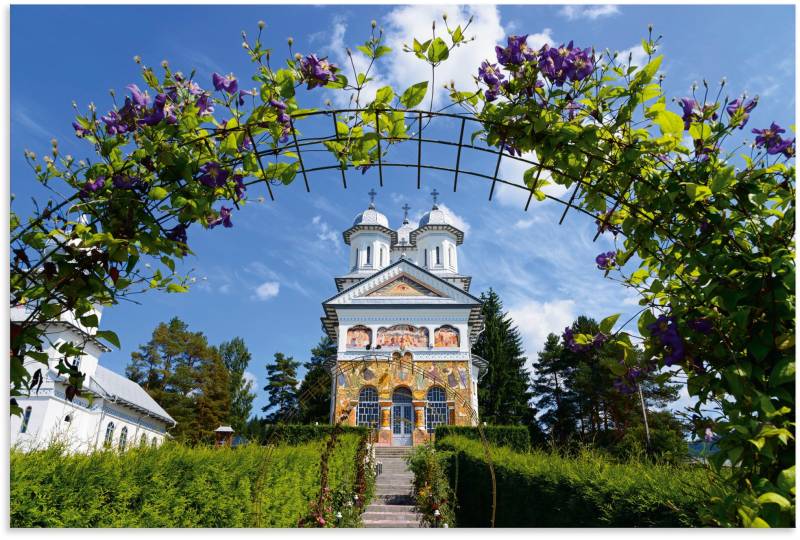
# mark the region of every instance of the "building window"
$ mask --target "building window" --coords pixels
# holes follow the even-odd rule
[[[127,441],[127,437],[128,431],[127,427],[123,427],[121,431],[119,442],[119,447],[120,451],[124,451],[126,446]]]
[[[151,447],[154,448],[156,448],[158,444],[158,438],[154,436],[153,437],[151,443]]]
[[[28,406],[25,410],[20,428],[20,433],[26,433],[30,419],[32,411],[32,407]]]
[[[108,448],[112,444],[114,432],[115,427],[113,422],[109,422],[106,431],[104,441],[104,447]]]
[[[436,265],[440,265],[441,264],[440,255],[440,249],[437,245],[436,250],[436,256],[435,263]]]
[[[366,265],[370,265],[371,263],[371,247],[369,246],[367,246],[366,251]]]
[[[144,432],[141,436],[139,445],[141,446],[139,447],[145,447],[147,443],[147,437],[145,433]]]
[[[373,387],[363,387],[359,394],[359,402],[357,408],[357,425],[374,428],[378,427],[379,412],[378,397],[377,390]]]
[[[72,420],[72,416],[73,415],[69,414],[65,416],[64,421],[68,423],[70,423]]]
[[[423,252],[423,266],[426,267],[428,266],[427,251],[427,249],[424,249]]]
[[[448,409],[446,399],[446,394],[443,388],[439,387],[431,387],[427,394],[427,404],[425,410],[426,416],[426,428],[428,433],[434,433],[436,426],[448,424]]]
[[[360,249],[356,248],[355,253],[355,263],[354,268],[357,268],[360,264],[359,254],[359,250]]]

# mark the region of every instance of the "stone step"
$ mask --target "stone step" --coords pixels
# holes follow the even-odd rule
[[[379,494],[375,493],[373,498],[374,504],[380,504],[392,506],[397,505],[414,505],[414,500],[410,494]]]
[[[414,505],[390,504],[381,504],[373,503],[366,507],[365,512],[394,513],[414,513]]]
[[[382,520],[380,521],[364,522],[364,528],[420,528],[419,524],[416,522],[396,521]]]
[[[362,514],[362,522],[389,521],[401,521],[417,523],[418,521],[417,515],[413,512],[409,513],[383,512],[377,512],[367,511]]]

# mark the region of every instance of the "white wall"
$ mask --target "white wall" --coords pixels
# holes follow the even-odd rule
[[[389,265],[391,261],[390,244],[390,238],[387,234],[371,231],[361,231],[353,233],[350,239],[350,243],[351,251],[349,261],[349,270],[376,271],[384,268]],[[370,258],[369,265],[367,262],[367,247],[370,247]],[[355,259],[357,254],[358,260]]]

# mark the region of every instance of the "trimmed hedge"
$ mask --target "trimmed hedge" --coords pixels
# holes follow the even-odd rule
[[[708,504],[711,481],[708,473],[700,468],[670,466],[647,463],[617,464],[596,452],[585,450],[576,457],[570,458],[537,450],[524,454],[500,447],[491,447],[491,457],[495,468],[497,503],[495,527],[690,527],[702,525],[699,512]],[[462,437],[452,436],[438,443],[442,450],[453,452],[449,468],[450,482],[456,491],[456,522],[458,527],[486,527],[490,525],[492,497],[491,482],[483,445],[479,442]]]
[[[490,425],[488,426],[483,426],[484,435],[488,443],[497,446],[508,447],[517,451],[526,452],[530,450],[530,433],[526,426],[510,425],[506,426],[502,425]],[[443,426],[437,426],[435,434],[435,442],[437,447],[446,439],[451,436],[458,436],[481,441],[480,430],[478,426],[462,426],[447,425]]]
[[[334,425],[326,424],[317,425],[297,424],[262,424],[257,428],[258,432],[251,436],[261,444],[300,444],[329,438],[335,427]],[[361,436],[369,435],[370,429],[362,426],[353,426],[341,425],[340,428],[342,434],[355,434]]]
[[[320,456],[324,443],[317,441],[300,445],[269,448],[248,444],[237,448],[190,448],[174,443],[167,443],[158,448],[135,448],[125,452],[103,451],[87,454],[64,455],[58,447],[27,453],[12,450],[10,458],[10,525],[16,527],[295,527],[300,517],[308,512],[310,501],[318,495]],[[352,494],[356,475],[356,453],[364,438],[354,434],[344,434],[340,438],[329,462],[329,485],[332,491]]]

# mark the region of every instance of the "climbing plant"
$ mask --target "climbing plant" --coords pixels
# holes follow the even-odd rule
[[[637,333],[608,316],[597,335],[565,334],[565,342],[577,352],[602,345],[618,352],[608,364],[621,391],[632,391],[644,372],[659,371],[664,381],[680,371],[697,403],[693,410],[696,430],[716,433],[720,451],[712,460],[719,481],[732,485],[735,495],[713,502],[712,522],[720,525],[783,526],[794,523],[794,281],[795,143],[778,124],[753,130],[754,142],[743,139],[757,98],[727,97],[707,84],[675,103],[663,94],[657,38],[642,41],[649,60],[642,66],[631,65],[631,59],[570,44],[531,50],[524,36],[513,36],[476,70],[478,86],[470,91],[446,85],[453,105],[482,128],[471,136],[531,164],[522,180],[532,199],[546,200],[548,183],[565,187],[572,193],[566,206],[596,216],[599,234],[613,234],[617,249],[599,255],[592,265],[641,295]],[[325,58],[294,51],[289,39],[289,58],[277,64],[262,40],[263,22],[254,41],[244,34],[242,46],[253,62],[252,90],[234,75],[214,74],[210,82],[173,69],[165,62],[158,71],[135,59],[141,67],[143,86],[129,85],[124,96],[112,92],[110,105],[79,110],[73,125],[76,136],[91,145],[91,160],[62,155],[55,140],[50,156],[25,155],[39,181],[59,197],[35,208],[27,220],[11,213],[11,306],[23,311],[11,326],[11,397],[26,394],[42,380],[22,367],[24,356],[46,362],[46,324],[70,315],[93,336],[119,345],[115,333],[98,329],[97,305],[108,305],[146,289],[186,292],[192,278],[175,273],[175,263],[190,253],[190,228],[232,228],[234,211],[248,202],[248,187],[261,182],[273,197],[273,187],[293,182],[304,169],[297,127],[318,112],[299,104],[320,88],[349,95],[352,108],[331,114],[336,133],[323,143],[341,169],[379,167],[389,147],[413,137],[406,113],[431,96],[427,111],[432,112],[436,70],[455,47],[466,45],[469,23],[452,27],[445,18],[443,32],[434,25],[430,38],[414,39],[404,49],[431,67],[431,81],[416,82],[404,90],[385,86],[366,96],[374,64],[390,52],[375,21],[368,41],[346,53],[351,66],[337,66]],[[70,378],[70,397],[81,391],[82,374],[70,359],[80,354],[83,343],[61,344],[59,370]],[[645,363],[634,352],[634,339],[643,341]],[[364,55],[369,61],[361,72],[351,56]],[[422,112],[416,134],[421,142]]]

